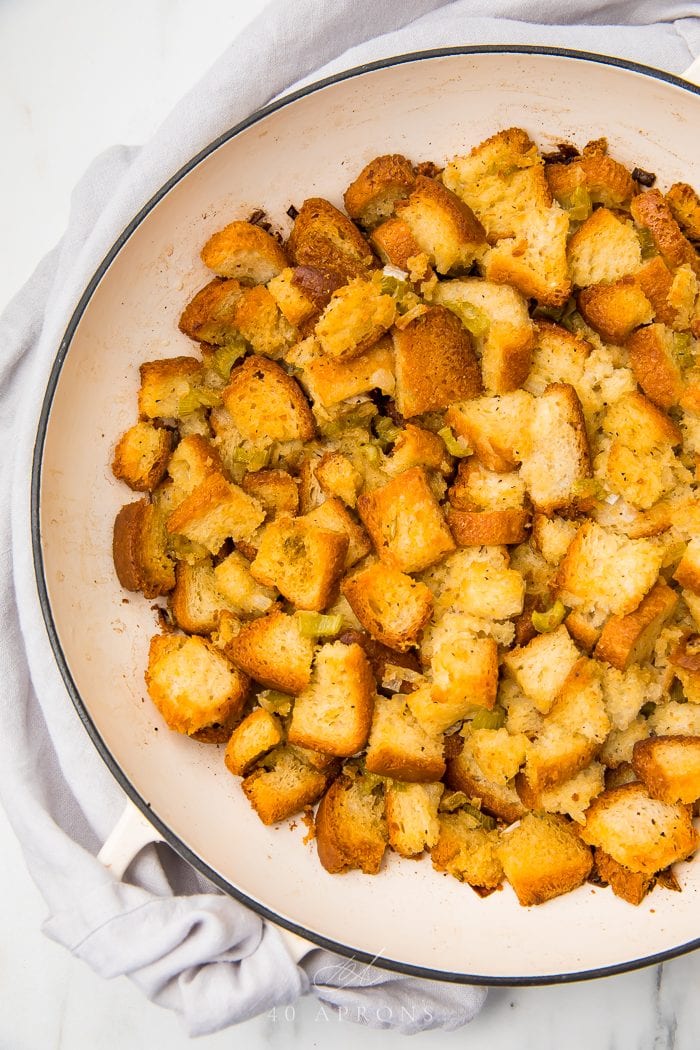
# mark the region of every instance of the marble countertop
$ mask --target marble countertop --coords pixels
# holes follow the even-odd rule
[[[3,250],[0,260],[0,309],[20,287],[41,257],[59,239],[67,217],[71,188],[95,154],[115,142],[135,143],[147,138],[180,95],[205,71],[227,41],[267,5],[268,0],[248,0],[244,7],[225,0],[103,0],[95,5],[76,0],[4,0],[0,6],[0,122],[4,159],[0,169],[0,222]],[[103,981],[39,932],[45,913],[43,902],[26,872],[21,852],[4,814],[0,813],[0,923],[0,1050],[78,1050],[98,1044],[102,1050],[144,1050],[165,1045],[174,1050],[190,1044],[176,1017],[150,1004],[126,979]],[[420,1050],[465,1044],[482,1049],[564,1050],[697,1050],[700,1025],[700,952],[654,968],[574,985],[492,990],[482,1013],[465,1032],[418,1034],[410,1044]],[[361,1030],[342,1015],[307,1000],[197,1042],[201,1050],[218,1050],[241,1038],[249,1048],[325,1045],[331,1038],[338,1050],[360,1043],[368,1048],[399,1044],[401,1035]]]

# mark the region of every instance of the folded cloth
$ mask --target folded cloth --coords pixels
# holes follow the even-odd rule
[[[362,965],[313,948],[296,963],[276,928],[215,888],[164,845],[146,847],[134,860],[123,879],[114,878],[95,856],[117,820],[125,799],[78,721],[54,660],[37,599],[30,538],[29,497],[32,452],[43,390],[69,317],[94,271],[128,221],[174,171],[205,145],[261,105],[303,82],[374,59],[430,47],[475,43],[537,43],[608,52],[680,73],[700,50],[700,24],[696,3],[645,1],[633,4],[600,0],[474,0],[406,0],[400,5],[369,0],[278,0],[230,46],[204,79],[183,99],[150,142],[140,148],[115,147],[97,159],[74,192],[67,233],[0,318],[0,439],[4,453],[0,466],[3,491],[13,494],[0,511],[0,650],[3,670],[0,792],[33,876],[49,907],[45,931],[105,976],[128,975],[152,1000],[179,1013],[191,1035],[212,1032],[309,993],[350,1021],[409,1032],[435,1027],[454,1028],[472,1019],[484,1001],[484,989],[421,980]]]

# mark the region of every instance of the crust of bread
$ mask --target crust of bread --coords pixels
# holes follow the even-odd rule
[[[365,275],[374,262],[373,254],[369,245],[353,222],[327,200],[320,198],[310,198],[304,201],[297,215],[287,243],[287,249],[291,259],[297,266],[309,266],[342,282]]]
[[[347,534],[320,527],[305,518],[290,518],[284,517],[269,523],[263,531],[257,555],[251,565],[251,574],[263,585],[276,587],[284,597],[301,609],[320,611],[328,604],[334,587],[344,568],[349,542]]]
[[[453,790],[463,791],[469,799],[477,799],[481,808],[509,824],[522,818],[526,811],[514,787],[510,784],[501,784],[491,781],[486,777],[476,761],[466,742],[460,753],[447,761],[445,781]]]
[[[421,255],[421,248],[414,236],[408,223],[403,218],[393,217],[383,222],[372,231],[370,241],[382,262],[386,265],[392,265],[408,273],[412,270],[409,261]],[[427,279],[431,268],[427,265],[422,276]]]
[[[637,330],[631,335],[626,344],[632,369],[640,386],[648,398],[661,408],[668,409],[678,404],[683,391],[683,377],[673,351],[673,335],[662,325],[656,323]]]
[[[217,345],[223,345],[235,338],[238,331],[235,319],[235,310],[243,290],[238,280],[215,278],[196,293],[181,315],[178,326],[181,332],[197,342]]]
[[[651,322],[654,317],[654,310],[635,277],[627,276],[609,284],[592,285],[582,290],[578,296],[578,308],[584,319],[607,342],[622,345],[634,330]]]
[[[450,530],[458,546],[505,545],[518,544],[526,540],[531,517],[530,510],[513,508],[499,511],[469,511],[452,509],[448,512],[447,519]]]
[[[287,266],[286,254],[275,238],[259,226],[243,221],[235,221],[211,236],[201,251],[201,258],[205,265],[220,277],[234,278],[244,284],[266,284]]]
[[[139,368],[141,384],[138,394],[138,404],[139,416],[142,420],[151,419],[167,419],[179,416],[179,407],[182,400],[190,391],[192,383],[201,375],[202,363],[196,358],[185,356],[176,357],[141,363]]]
[[[654,876],[634,872],[620,864],[601,849],[594,849],[594,866],[596,874],[603,882],[608,884],[615,895],[633,905],[639,905],[654,884]]]
[[[663,626],[675,611],[678,601],[678,594],[660,580],[641,602],[636,610],[624,616],[611,616],[605,624],[595,649],[595,658],[607,662],[623,672],[633,663],[640,663],[647,659]]]
[[[249,675],[263,686],[296,695],[308,686],[311,679],[311,671],[314,648],[313,640],[301,635],[295,617],[276,609],[270,613],[243,625],[238,633],[231,641],[227,651],[231,659]]]
[[[433,597],[428,587],[393,567],[377,562],[346,578],[341,589],[362,625],[372,637],[391,648],[404,652],[414,645],[422,628],[430,618],[433,606]]]
[[[634,743],[632,765],[635,773],[645,785],[650,795],[665,802],[689,804],[694,803],[700,798],[700,737],[667,735],[647,738]]]
[[[348,187],[343,196],[346,211],[350,217],[366,227],[373,227],[392,215],[396,202],[406,198],[414,188],[416,179],[413,165],[405,156],[398,154],[376,156],[370,161]]]
[[[225,764],[231,773],[244,778],[256,762],[275,747],[282,743],[283,733],[280,721],[276,716],[261,708],[256,708],[240,722],[233,732],[228,741],[224,757]]]
[[[694,241],[700,240],[700,198],[695,190],[689,185],[685,183],[674,183],[665,196],[665,200],[673,216],[681,228],[686,237]]]
[[[694,249],[682,232],[668,204],[659,189],[651,189],[634,197],[630,205],[631,214],[637,224],[649,231],[659,253],[670,268],[674,269],[684,264],[690,264],[696,273],[700,272],[700,259]]]
[[[566,820],[557,816],[528,813],[514,830],[501,838],[498,854],[506,875],[522,906],[537,905],[576,888],[584,882],[590,873],[593,863],[591,850],[584,844]]]
[[[407,199],[397,202],[395,210],[398,217],[407,223],[421,250],[427,254],[439,273],[465,272],[481,254],[486,244],[486,235],[483,227],[467,204],[443,184],[434,179],[419,175],[415,182],[415,187]]]
[[[315,839],[320,862],[327,871],[333,874],[359,868],[366,874],[377,874],[380,868],[388,837],[384,812],[384,797],[375,794],[365,786],[362,776],[354,778],[342,773],[331,785],[321,801],[316,814],[315,825]]]
[[[274,749],[262,758],[259,766],[246,776],[242,783],[242,789],[263,823],[270,825],[286,819],[317,802],[327,786],[331,772],[317,770],[303,761],[296,749],[282,746]]]
[[[232,371],[229,382],[222,395],[223,402],[241,435],[251,441],[263,440],[270,441],[310,440],[315,434],[315,424],[309,404],[299,384],[278,364],[258,355],[252,355]],[[261,413],[261,405],[266,405],[266,411]]]

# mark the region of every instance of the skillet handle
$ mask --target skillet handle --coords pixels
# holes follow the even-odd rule
[[[693,84],[700,87],[700,55],[682,75],[683,78]]]
[[[129,865],[143,847],[151,843],[165,841],[158,831],[143,815],[130,800],[128,800],[117,823],[100,850],[97,858],[117,879],[121,879]]]

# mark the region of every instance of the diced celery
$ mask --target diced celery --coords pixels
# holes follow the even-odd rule
[[[585,186],[582,185],[577,187],[569,194],[563,195],[560,199],[560,204],[568,213],[571,220],[577,222],[585,221],[590,215],[592,210],[592,204],[589,192]]]
[[[460,808],[474,818],[487,830],[493,830],[496,826],[496,820],[492,816],[485,814],[479,809],[469,803],[464,803]]]
[[[477,708],[469,724],[471,729],[497,729],[502,727],[505,723],[505,711],[500,707],[497,706],[490,710],[485,708]]]
[[[646,227],[638,227],[637,234],[640,244],[642,260],[647,261],[657,254],[656,246],[652,234]]]
[[[270,449],[260,448],[251,446],[241,445],[233,450],[232,458],[235,463],[239,463],[246,467],[247,470],[253,472],[264,469],[268,464],[270,456]]]
[[[450,427],[446,426],[438,430],[438,436],[441,437],[450,455],[463,458],[471,455],[473,451],[466,441],[454,434]]]
[[[269,689],[261,691],[258,695],[258,704],[271,714],[277,714],[284,717],[290,714],[293,698],[287,694],[276,690]]]
[[[224,379],[229,380],[231,370],[235,362],[243,356],[246,348],[244,343],[242,341],[228,344],[218,347],[213,356],[213,366],[217,373]]]
[[[533,611],[531,615],[532,625],[538,633],[548,633],[560,626],[566,614],[566,608],[561,600],[557,600],[548,610],[541,612],[537,611]]]
[[[490,319],[484,310],[470,303],[465,301],[461,302],[446,302],[444,305],[460,318],[465,328],[476,338],[484,337],[488,332],[490,325]]]
[[[439,810],[443,812],[453,812],[467,803],[468,799],[466,795],[463,791],[445,791],[439,804]]]
[[[296,617],[300,633],[305,637],[333,637],[340,633],[343,627],[343,618],[340,614],[328,615],[310,611],[297,611]]]
[[[384,442],[393,443],[400,434],[400,430],[389,417],[380,416],[374,420],[374,429],[379,439]]]
[[[695,359],[693,339],[689,332],[675,332],[673,335],[673,346],[675,355],[681,368],[686,369],[691,367],[695,364]]]
[[[365,457],[371,466],[380,467],[382,460],[382,451],[378,444],[370,443],[362,444],[361,449],[362,453]]]
[[[216,407],[221,404],[221,392],[204,387],[194,387],[185,395],[180,400],[178,407],[178,415],[184,416],[194,412],[203,407],[207,408]]]

